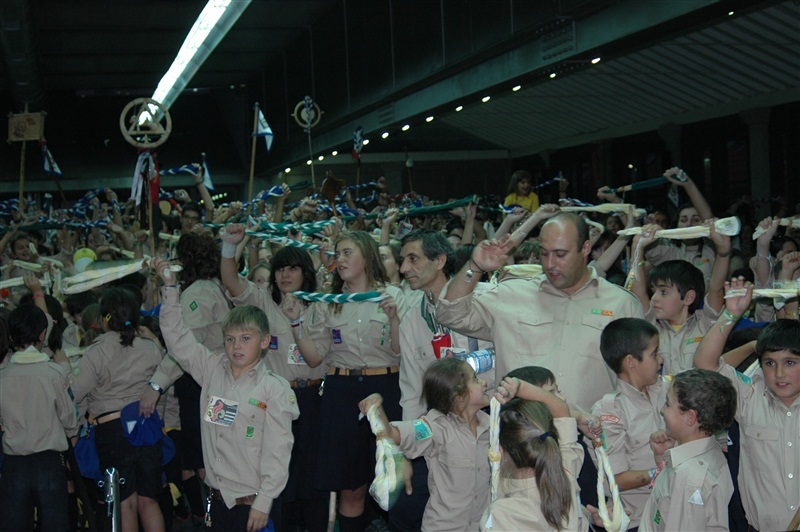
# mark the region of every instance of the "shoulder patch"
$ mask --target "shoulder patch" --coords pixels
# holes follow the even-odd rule
[[[192,301],[189,306],[189,308],[193,311],[195,311],[198,307],[196,301]]]
[[[600,416],[601,421],[609,423],[617,424],[621,423],[619,417],[609,414],[604,414]]]
[[[748,385],[752,385],[752,378],[738,371],[736,371],[736,375],[738,379]]]
[[[430,438],[432,435],[430,428],[426,422],[422,419],[418,419],[413,421],[413,426],[415,430],[415,440],[418,441]]]

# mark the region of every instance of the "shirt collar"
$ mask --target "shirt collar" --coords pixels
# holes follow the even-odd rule
[[[596,288],[599,284],[600,278],[594,268],[585,267],[589,270],[590,276],[586,283],[579,288],[576,292],[571,295],[569,295],[552,285],[545,273],[541,273],[542,281],[540,285],[540,289],[553,294],[559,295],[563,297],[575,297],[584,291],[594,287]]]
[[[714,437],[706,437],[683,444],[666,451],[665,458],[667,466],[674,468],[687,461],[713,449],[718,446]]]

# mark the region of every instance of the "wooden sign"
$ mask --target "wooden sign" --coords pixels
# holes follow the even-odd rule
[[[46,112],[32,113],[9,114],[8,142],[37,141],[42,139],[44,135],[44,120]]]

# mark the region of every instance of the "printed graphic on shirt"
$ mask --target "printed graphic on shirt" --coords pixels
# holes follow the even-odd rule
[[[685,345],[690,345],[694,343],[698,343],[702,341],[703,337],[704,336],[699,336],[697,337],[689,338],[685,340]]]
[[[342,343],[341,330],[339,329],[331,329],[331,334],[332,340],[334,344],[340,344]]]
[[[198,307],[196,301],[192,301],[189,306],[189,308],[193,311],[195,311]]]
[[[466,348],[454,347],[439,347],[440,357],[438,358],[453,358],[457,355],[465,354],[469,352]]]
[[[278,350],[278,337],[276,336],[271,336],[271,338],[269,346],[269,350]]]
[[[229,400],[216,396],[211,395],[209,400],[207,409],[203,420],[219,425],[228,427],[232,425],[235,419],[238,409],[238,401]]]
[[[247,426],[246,428],[245,437],[249,439],[253,438],[254,436],[255,427],[253,426]]]
[[[259,408],[263,410],[267,410],[267,404],[254,398],[249,398],[248,403],[251,405],[256,406]]]
[[[614,314],[613,310],[609,310],[603,309],[593,308],[590,312],[595,315],[609,316],[609,317],[614,315]]]
[[[289,347],[287,361],[289,365],[307,365],[307,364],[299,350],[298,346],[295,344],[291,344]]]
[[[432,434],[430,429],[426,422],[420,419],[418,419],[413,421],[413,426],[415,430],[415,440],[418,441],[430,438]]]

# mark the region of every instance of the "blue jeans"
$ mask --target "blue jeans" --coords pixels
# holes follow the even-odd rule
[[[23,456],[5,455],[0,486],[0,532],[17,532],[23,530],[33,530],[34,507],[38,508],[38,532],[62,532],[68,529],[69,516],[66,472],[62,453],[55,451],[44,451],[35,454]]]

